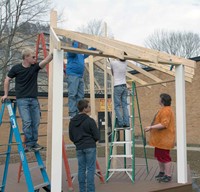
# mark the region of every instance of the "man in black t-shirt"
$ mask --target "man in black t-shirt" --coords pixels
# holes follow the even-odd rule
[[[53,53],[49,54],[44,60],[39,63],[36,63],[34,54],[31,49],[26,49],[22,51],[22,60],[23,58],[22,64],[14,65],[8,73],[6,78],[4,82],[4,95],[1,99],[2,102],[8,98],[9,87],[11,79],[15,78],[15,87],[17,103],[18,108],[20,115],[22,119],[23,129],[22,127],[26,139],[25,143],[26,145],[25,152],[29,152],[35,150],[39,150],[43,147],[37,143],[38,139],[38,129],[40,121],[40,110],[39,103],[37,98],[38,94],[38,88],[37,79],[39,70],[45,67],[53,58]]]

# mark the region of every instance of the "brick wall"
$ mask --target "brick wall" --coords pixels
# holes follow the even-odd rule
[[[200,82],[200,62],[198,62],[196,67],[195,72],[194,78],[192,83],[186,83],[186,110],[187,144],[192,145],[200,145],[200,129],[199,125],[200,115]],[[170,82],[166,86],[158,85],[154,85],[150,88],[146,87],[138,87],[137,89],[139,101],[141,115],[143,127],[144,127],[150,124],[155,114],[159,108],[159,95],[164,92],[170,94],[172,97],[172,106],[175,113],[175,106],[176,108],[175,99],[175,82]],[[42,113],[41,120],[41,124],[39,130],[39,135],[46,135],[47,123],[47,116],[48,102],[47,98],[39,98]],[[9,123],[3,123],[0,127],[0,144],[7,143],[10,126]],[[172,79],[173,78],[156,70],[151,72],[161,79],[166,80]],[[64,98],[64,117],[68,117],[67,99],[68,98]],[[139,123],[137,119],[135,119],[136,123],[136,135],[140,136],[141,132],[139,127]],[[39,143],[46,146],[46,136],[41,136],[43,137],[39,137]],[[96,112],[97,114],[100,108],[100,104],[99,99],[96,99]],[[63,120],[64,127],[64,131],[68,131],[68,120]],[[150,82],[150,79],[141,75],[140,73],[135,76],[139,76],[144,80]],[[5,111],[5,115],[3,119],[5,121],[9,121],[7,112],[7,108]],[[70,143],[68,136],[66,132],[64,132],[65,136],[65,142]],[[20,130],[21,130],[21,120],[17,119]],[[5,149],[5,147],[1,147],[0,150],[1,151]],[[137,117],[137,111],[136,114]]]

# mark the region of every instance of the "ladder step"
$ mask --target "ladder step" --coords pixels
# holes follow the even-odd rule
[[[35,190],[37,190],[50,185],[50,183],[48,182],[44,182],[46,183],[42,183],[40,184],[35,186],[34,189]]]
[[[126,130],[132,130],[132,128],[128,127],[117,127],[113,129],[115,130],[113,131]]]
[[[132,158],[133,155],[110,155],[111,158],[116,158],[114,157],[119,158],[117,157],[121,158],[125,157],[128,158]]]
[[[120,144],[118,145],[123,144],[132,144],[132,141],[117,141],[119,142],[115,141],[117,142],[112,142],[112,144]]]
[[[29,168],[30,170],[31,171],[37,169],[45,169],[46,167],[41,165],[39,166],[34,166]]]
[[[47,124],[47,122],[40,122],[40,124]]]
[[[110,169],[107,171],[114,171],[118,172],[125,171],[132,171],[132,169],[120,168],[122,169]]]
[[[7,152],[2,152],[4,153],[0,153],[0,157],[2,155],[11,154],[9,155],[14,154],[20,154],[17,152],[9,152],[11,153]]]
[[[19,145],[21,143],[13,142],[12,143],[6,144],[0,144],[0,147],[6,146]]]
[[[7,152],[2,152],[4,153],[0,153],[0,157],[2,155],[10,154]]]

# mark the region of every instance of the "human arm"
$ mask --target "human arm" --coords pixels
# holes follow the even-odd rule
[[[100,138],[99,130],[98,129],[95,121],[94,120],[93,118],[90,124],[90,125],[92,132],[93,137],[95,141],[98,141]]]
[[[158,124],[157,124],[145,127],[144,131],[145,129],[145,132],[147,132],[153,129],[159,129],[157,130],[167,128],[165,126],[160,123]]]
[[[113,70],[113,66],[112,63],[108,57],[108,61],[110,62],[111,72],[112,76],[114,74]]]
[[[98,49],[91,47],[87,49],[90,50],[96,51]],[[89,55],[88,54],[84,54],[84,59],[86,59]]]
[[[72,127],[71,122],[70,120],[69,127],[69,137],[72,142],[74,142],[74,138],[72,132]]]
[[[52,61],[53,57],[53,53],[50,53],[46,58],[39,63],[40,68],[44,68],[48,63]]]
[[[113,70],[111,66],[111,73],[113,76]]]
[[[7,76],[5,79],[4,84],[4,95],[1,99],[2,102],[6,99],[8,98],[8,94],[10,82],[11,79],[13,79]]]
[[[78,53],[67,52],[66,56],[67,58],[71,57],[75,57],[77,54]],[[72,45],[73,48],[79,48],[79,43],[75,41],[74,41]]]

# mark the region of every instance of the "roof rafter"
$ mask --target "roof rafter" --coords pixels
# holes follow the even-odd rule
[[[80,33],[84,36],[85,36],[101,41],[111,44],[114,46],[119,47],[117,48],[122,47],[120,48],[127,51],[131,51],[133,52],[132,54],[136,56],[137,54],[138,58],[142,58],[146,56],[144,55],[148,55],[149,59],[149,60],[156,57],[158,61],[157,62],[158,63],[167,64],[182,64],[191,68],[195,68],[197,63],[191,60],[172,55],[162,52],[155,50],[142,47],[134,45],[117,40],[106,37],[100,36],[98,36],[87,34]],[[156,62],[152,61],[149,62],[153,62],[156,63]],[[156,59],[152,59],[154,60],[156,61]],[[77,31],[76,33],[78,33]]]
[[[116,57],[123,59],[124,59],[124,51],[115,47],[109,45],[96,40],[92,39],[88,37],[86,37],[81,34],[76,33],[72,31],[60,29],[58,28],[54,28],[54,30],[56,33],[56,34],[65,36],[66,37],[70,38],[74,40],[76,40],[84,44],[88,45],[92,47],[94,47],[100,50],[115,56]]]
[[[137,62],[173,76],[175,76],[175,72],[170,70],[170,65],[179,65],[181,64],[185,66],[185,81],[191,82],[194,75],[194,69],[196,66],[196,62],[191,60],[172,55],[162,52],[142,47],[134,45],[117,40],[112,39],[105,37],[86,34],[57,28],[51,28],[51,34],[54,45],[57,49],[62,49],[68,52],[72,52],[92,55],[95,56],[104,57],[117,58],[136,61]],[[60,42],[57,35],[61,35],[66,37],[80,42],[86,45],[91,46],[96,48],[100,51],[91,51],[92,50],[73,48],[71,47],[61,46]],[[164,82],[154,75],[144,70],[129,62],[128,66],[157,82]],[[127,72],[127,77],[134,80],[142,85],[147,85],[148,83],[137,77]],[[100,68],[99,61],[94,63]],[[103,54],[99,52],[103,50]],[[123,55],[126,51],[127,55]]]

